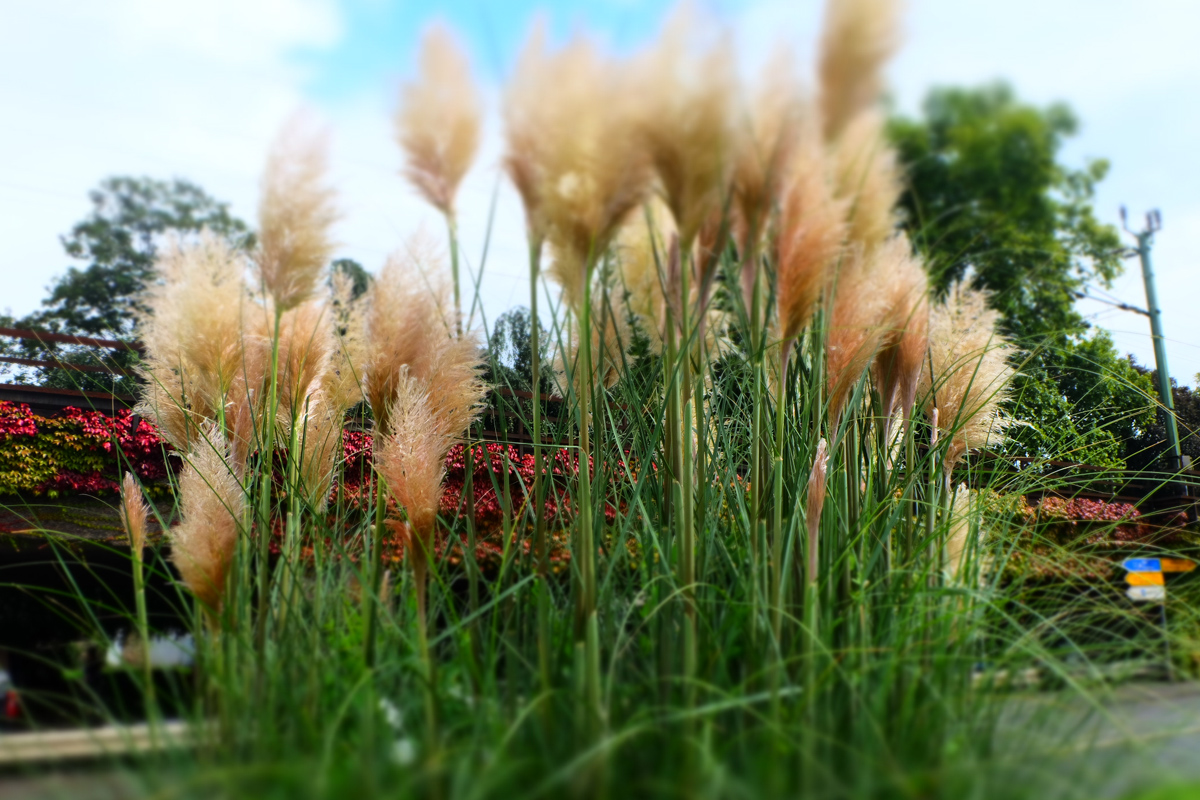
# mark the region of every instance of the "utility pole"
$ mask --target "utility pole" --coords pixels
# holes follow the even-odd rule
[[[1122,206],[1120,212],[1124,229],[1136,239],[1137,245],[1134,251],[1140,259],[1147,301],[1147,310],[1150,321],[1158,381],[1160,400],[1165,410],[1165,424],[1169,451],[1168,456],[1171,471],[1178,473],[1183,467],[1183,463],[1167,359],[1161,319],[1161,309],[1159,305],[1151,262],[1151,247],[1154,233],[1161,231],[1161,215],[1156,209],[1146,213],[1146,227],[1137,233],[1128,227],[1126,208]]]

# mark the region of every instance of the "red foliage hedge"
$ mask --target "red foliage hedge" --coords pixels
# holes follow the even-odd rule
[[[116,491],[122,473],[132,468],[149,486],[167,477],[172,455],[147,421],[135,419],[130,411],[124,410],[111,417],[98,412],[69,408],[59,417],[43,417],[33,414],[27,405],[0,401],[0,495],[22,493],[56,498],[64,493],[99,494]]]
[[[0,401],[0,495],[25,494],[55,498],[68,494],[100,495],[117,492],[121,475],[131,467],[149,488],[161,483],[180,462],[168,443],[159,438],[152,425],[125,410],[112,417],[96,412],[70,408],[60,417],[43,417],[33,414],[27,405]],[[513,446],[491,443],[474,445],[472,480],[476,529],[485,537],[500,530],[504,514],[505,488],[514,514],[520,513],[532,489],[534,462],[532,454],[522,454]],[[362,507],[364,491],[370,484],[372,453],[370,432],[346,430],[343,435],[343,464],[332,491],[332,501],[342,500],[352,507]],[[565,448],[551,453],[551,479],[544,509],[545,518],[552,522],[571,507],[566,492],[569,479],[578,472],[578,458]],[[446,461],[446,489],[440,509],[445,517],[465,516],[467,509],[463,494],[466,482],[466,449],[461,444],[452,449]],[[616,509],[610,506],[605,510],[610,520],[615,517]]]

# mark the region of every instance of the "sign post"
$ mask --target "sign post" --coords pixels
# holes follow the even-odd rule
[[[1147,557],[1149,558],[1126,558],[1121,565],[1126,571],[1125,580],[1127,586],[1126,595],[1135,602],[1154,602],[1160,604],[1160,616],[1168,680],[1173,680],[1173,670],[1171,660],[1169,636],[1166,617],[1166,588],[1165,573],[1176,573],[1189,572],[1196,569],[1197,563],[1188,559]]]

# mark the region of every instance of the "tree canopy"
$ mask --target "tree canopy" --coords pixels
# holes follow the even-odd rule
[[[89,194],[92,212],[61,238],[66,254],[87,264],[70,268],[51,285],[41,309],[23,318],[3,320],[6,326],[103,338],[127,339],[133,337],[138,296],[152,276],[157,251],[171,236],[186,239],[206,230],[229,239],[235,246],[248,249],[254,242],[248,225],[231,214],[227,203],[214,199],[198,186],[183,179],[165,181],[148,178],[110,177]],[[74,365],[85,369],[41,367],[36,378],[43,385],[131,394],[136,389],[132,375],[136,356],[128,351],[106,351],[27,340],[5,344],[2,355]],[[12,378],[18,382],[28,382],[35,377],[22,371]],[[112,374],[94,370],[98,367],[118,370]]]
[[[122,337],[132,333],[136,297],[150,277],[157,250],[169,236],[189,237],[205,230],[228,238],[240,247],[249,247],[253,240],[248,226],[230,213],[228,204],[214,199],[198,186],[183,179],[165,181],[148,178],[110,177],[90,193],[92,213],[61,239],[68,256],[87,263],[82,267],[72,267],[51,286],[43,308],[21,321],[25,325],[49,330],[97,336]]]
[[[494,323],[488,340],[490,380],[495,384],[516,390],[533,391],[532,380],[532,315],[527,307],[518,306],[500,315]],[[548,365],[551,352],[550,338],[544,328],[539,325],[539,350],[543,365]],[[549,376],[550,370],[544,366],[538,391],[543,393],[551,391]]]
[[[1077,120],[1065,104],[1039,108],[1023,103],[1002,83],[975,89],[936,89],[927,97],[921,118],[895,117],[888,130],[900,154],[909,184],[902,201],[907,229],[916,246],[926,255],[935,287],[941,291],[954,281],[965,279],[991,292],[993,305],[1004,314],[1005,330],[1026,353],[1014,386],[1013,415],[1021,424],[1013,428],[1011,449],[1034,455],[1054,455],[1097,464],[1118,465],[1124,460],[1125,442],[1135,439],[1153,418],[1152,390],[1146,378],[1121,357],[1104,331],[1093,331],[1074,305],[1078,292],[1090,282],[1107,287],[1122,269],[1118,230],[1098,220],[1092,207],[1095,185],[1106,176],[1108,163],[1098,159],[1074,169],[1059,160],[1063,140],[1077,132]]]

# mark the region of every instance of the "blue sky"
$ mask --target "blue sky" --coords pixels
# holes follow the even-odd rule
[[[0,177],[0,270],[6,278],[0,306],[21,315],[35,308],[52,278],[70,265],[57,238],[88,212],[87,191],[107,174],[189,177],[232,205],[236,214],[253,220],[258,175],[271,137],[296,108],[305,108],[328,124],[334,139],[333,168],[347,215],[338,232],[342,253],[374,268],[417,227],[439,232],[438,221],[398,178],[400,157],[392,141],[390,119],[399,80],[414,69],[414,46],[424,26],[437,18],[450,24],[468,45],[486,94],[494,100],[503,76],[538,13],[559,40],[584,29],[619,51],[629,51],[654,36],[673,4],[664,0],[388,2],[384,0],[211,0],[202,3],[120,0],[98,4],[67,0],[45,0],[4,6],[0,27],[0,103],[9,112],[0,134],[7,169]],[[1200,315],[1194,312],[1200,249],[1200,51],[1191,39],[1200,25],[1200,4],[1192,0],[1143,0],[1132,13],[1126,0],[1009,0],[1003,4],[955,0],[907,0],[906,46],[887,73],[899,107],[912,112],[932,84],[971,85],[1004,77],[1027,99],[1040,105],[1063,99],[1076,109],[1083,127],[1063,152],[1068,163],[1106,156],[1114,165],[1096,200],[1100,218],[1115,223],[1121,202],[1137,216],[1150,206],[1162,208],[1165,226],[1155,249],[1173,374],[1187,384],[1200,369]],[[801,62],[811,61],[821,5],[817,0],[719,0],[697,3],[730,27],[746,66],[764,57],[780,39],[792,45]],[[490,317],[527,298],[520,210],[510,189],[502,184],[483,291]],[[464,183],[460,204],[466,252],[477,260],[485,236],[487,211],[498,180],[499,134],[493,111],[477,167]],[[1096,304],[1081,304],[1082,311],[1113,332],[1118,345],[1147,363],[1152,353],[1143,318]],[[1112,291],[1127,303],[1145,303],[1135,268]]]
[[[605,1],[585,3],[558,2],[462,0],[424,4],[379,2],[375,0],[350,0],[342,5],[344,38],[336,47],[323,51],[310,51],[299,56],[316,70],[309,88],[314,99],[336,100],[352,93],[380,89],[389,90],[392,77],[404,70],[404,59],[397,56],[414,51],[422,29],[434,19],[453,27],[473,55],[480,78],[492,82],[503,81],[535,19],[545,19],[554,38],[565,39],[578,29],[601,35],[608,44],[618,50],[630,50],[652,37],[671,4],[662,0]]]

